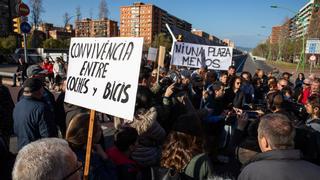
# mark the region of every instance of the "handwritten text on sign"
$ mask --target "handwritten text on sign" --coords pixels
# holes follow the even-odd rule
[[[68,72],[67,83],[67,88],[65,100],[66,102],[126,119],[132,120],[133,118],[136,96],[142,51],[143,42],[143,38],[72,38],[70,43]]]
[[[233,50],[231,47],[221,46],[211,46],[194,44],[181,42],[175,42],[172,60],[173,65],[192,67],[196,68],[200,68],[204,63],[207,65],[208,69],[223,70],[227,70],[230,65],[231,65],[232,61],[232,56]]]

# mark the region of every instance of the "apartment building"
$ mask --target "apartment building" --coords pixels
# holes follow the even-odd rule
[[[124,6],[120,7],[120,37],[143,37],[145,46],[150,46],[155,37],[159,33],[167,33],[167,30],[165,24],[174,25],[179,28],[190,32],[192,25],[188,22],[174,16],[170,14],[166,11],[152,4],[146,4],[139,2],[129,6]]]

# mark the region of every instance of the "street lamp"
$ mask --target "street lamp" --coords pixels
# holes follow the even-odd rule
[[[304,72],[305,62],[305,37],[306,31],[304,30],[303,36],[302,40],[303,40],[302,46],[302,50],[300,54],[300,60],[296,68],[296,72],[298,71],[300,64],[302,64],[303,70]],[[298,12],[292,10],[286,7],[274,5],[269,6],[272,8],[284,9],[289,11],[293,13],[298,15]],[[305,19],[303,17],[302,19],[298,16],[297,15],[298,23],[299,21],[302,25]]]

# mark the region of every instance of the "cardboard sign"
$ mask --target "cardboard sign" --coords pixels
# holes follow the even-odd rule
[[[154,61],[156,61],[157,56],[157,52],[158,50],[159,49],[155,48],[150,47],[148,51],[148,53],[147,60]]]
[[[306,45],[306,49],[305,53],[310,54],[320,54],[320,40],[307,40]]]
[[[71,41],[69,51],[69,61],[67,77],[67,84],[65,102],[112,115],[129,120],[133,119],[136,97],[143,43],[143,38],[118,38],[72,38]]]
[[[196,68],[200,68],[203,64],[207,65],[208,69],[221,70],[227,70],[230,65],[231,65],[232,61],[233,48],[224,46],[211,46],[188,43],[180,42],[175,42],[174,47],[172,59],[172,64],[174,65],[191,67]]]

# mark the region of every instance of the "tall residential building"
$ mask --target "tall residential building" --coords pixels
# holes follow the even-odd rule
[[[209,39],[210,35],[207,33],[201,30],[193,29],[192,29],[191,33],[204,38]]]
[[[146,4],[139,2],[134,4],[131,6],[124,6],[120,7],[120,36],[125,37],[143,37],[145,46],[150,46],[156,34],[164,32],[165,34],[167,31],[165,24],[174,25],[179,28],[190,32],[192,25],[186,21],[178,18],[170,14],[166,11],[152,4]]]
[[[0,37],[2,36],[6,36],[12,33],[13,33],[13,24],[12,19],[16,17],[17,17],[16,11],[15,8],[17,4],[17,1],[15,0],[0,0]]]
[[[297,38],[301,37],[307,33],[309,25],[310,25],[311,18],[313,7],[314,9],[314,0],[310,0],[306,5],[301,8],[293,18],[291,18],[290,29],[290,38]]]
[[[281,35],[283,31],[283,26],[279,25],[281,26],[276,26],[272,27],[272,30],[270,40],[270,44],[275,44],[279,43]]]
[[[78,37],[115,37],[119,35],[119,31],[117,23],[118,22],[105,18],[98,20],[93,20],[89,18],[88,18],[78,21],[75,22],[75,36]]]
[[[234,48],[235,48],[235,44],[232,40],[228,39],[224,39],[223,42],[227,44],[227,46]]]
[[[308,34],[308,38],[319,38],[320,36],[320,0],[311,0],[306,4],[291,18],[287,20],[286,20],[284,24],[280,26],[276,26],[272,28],[272,32],[270,40],[270,43],[273,44],[279,42],[279,38],[288,38],[293,39],[302,38],[303,36]]]

